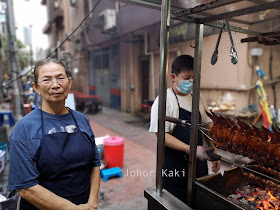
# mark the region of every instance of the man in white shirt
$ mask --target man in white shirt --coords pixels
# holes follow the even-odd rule
[[[187,199],[188,165],[190,148],[189,144],[190,138],[190,127],[187,128],[165,121],[165,156],[164,167],[162,172],[163,180],[163,187],[168,191],[181,200],[186,203]],[[172,71],[171,76],[173,83],[171,88],[167,89],[166,102],[166,116],[177,118],[191,122],[192,98],[193,65],[194,61],[193,57],[188,55],[181,55],[175,59],[172,65]],[[210,159],[206,152],[210,146],[215,154],[217,149],[213,145],[212,141],[207,138],[205,140],[209,147],[203,147],[203,137],[201,132],[199,131],[198,135],[197,150],[197,167],[196,176],[199,177],[208,175],[207,160],[211,160]],[[211,127],[211,119],[206,114],[206,110],[209,111],[205,101],[200,94],[199,112],[199,123],[210,129]],[[150,132],[158,133],[158,96],[152,105],[151,114]],[[216,172],[220,169],[221,161],[213,161],[212,171]]]

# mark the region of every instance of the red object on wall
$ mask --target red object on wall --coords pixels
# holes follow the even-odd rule
[[[91,91],[96,91],[96,90],[95,86],[91,86],[90,84],[89,89]]]
[[[111,87],[110,92],[113,96],[114,95],[121,96],[121,90],[120,89],[112,88]]]

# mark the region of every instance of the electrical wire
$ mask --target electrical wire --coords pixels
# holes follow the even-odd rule
[[[89,16],[94,10],[97,6],[101,0],[98,0],[94,6],[91,10],[80,23],[74,30],[74,31],[71,32],[61,44],[49,54],[46,58],[50,57],[53,53],[57,51],[69,38],[79,29],[77,28],[80,28],[83,23]],[[17,75],[15,79],[11,80],[5,84],[7,85],[7,86],[13,82],[14,81],[18,80],[22,77],[23,77],[33,70],[34,68],[32,67],[31,69],[24,74],[19,76]],[[1,85],[4,87],[2,83]]]

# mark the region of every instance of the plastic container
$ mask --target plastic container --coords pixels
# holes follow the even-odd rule
[[[103,155],[104,157],[103,153],[103,149],[101,148],[97,148],[98,150],[99,156],[101,161],[102,159],[103,161]]]
[[[123,166],[124,148],[124,138],[122,137],[109,137],[104,139],[104,159],[107,164],[107,168],[119,167],[122,168]]]
[[[30,104],[24,104],[24,108],[27,115],[29,113],[32,111],[32,108]]]
[[[1,150],[6,152],[4,156],[4,160],[6,164],[7,161],[7,144],[4,142],[0,142],[0,150]]]

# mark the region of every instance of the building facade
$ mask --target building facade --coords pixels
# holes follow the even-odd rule
[[[68,64],[74,80],[73,88],[85,92],[95,95],[99,95],[106,106],[125,112],[135,114],[141,110],[141,104],[154,100],[159,93],[160,29],[160,10],[147,8],[112,0],[102,0],[70,39],[60,48],[61,56]],[[261,67],[269,76],[269,66],[272,64],[273,80],[279,76],[277,69],[277,62],[279,55],[279,46],[259,46],[255,44],[241,43],[241,39],[248,36],[240,33],[232,33],[239,59],[238,64],[234,66],[230,60],[230,43],[227,31],[223,32],[219,47],[218,62],[213,66],[210,61],[216,45],[219,29],[205,27],[203,44],[201,82],[201,91],[209,104],[220,102],[225,94],[230,92],[235,100],[235,109],[240,110],[252,103],[258,104],[258,98],[255,88],[255,83],[258,78],[255,73],[255,57],[251,55],[251,48],[262,47],[264,54],[257,59]],[[49,35],[51,49],[59,45],[75,28],[91,10],[97,2],[96,0],[75,1],[43,0],[42,3],[48,7],[49,21],[46,25],[44,32]],[[170,74],[172,62],[178,55],[185,54],[194,55],[194,24],[171,20],[167,80],[167,85],[171,86]],[[268,95],[272,94],[272,87],[268,84],[267,89]],[[268,97],[268,103],[274,104],[273,97]],[[269,55],[275,56],[269,65]],[[275,93],[278,98],[280,93]]]

